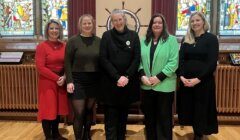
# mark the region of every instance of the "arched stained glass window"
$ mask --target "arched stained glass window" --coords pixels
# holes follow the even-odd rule
[[[43,30],[46,23],[51,19],[57,19],[62,23],[64,30],[64,35],[67,35],[68,33],[68,27],[67,22],[68,18],[67,16],[68,12],[67,7],[67,0],[42,0],[42,22]]]
[[[185,35],[186,31],[187,31],[189,18],[192,12],[198,11],[203,12],[209,22],[210,18],[210,10],[211,0],[178,0],[177,17],[177,26],[176,35]]]
[[[33,1],[31,0],[0,0],[0,32],[2,36],[14,36],[34,35],[34,30],[33,11]]]
[[[220,24],[219,29],[220,35],[240,35],[240,0],[221,0],[220,3]]]

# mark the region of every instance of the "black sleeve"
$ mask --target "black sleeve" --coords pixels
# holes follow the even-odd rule
[[[70,39],[67,43],[66,46],[65,53],[64,64],[64,68],[66,76],[66,83],[71,83],[73,82],[72,75],[73,57],[74,59],[74,49],[73,40]]]
[[[139,70],[140,76],[141,77],[146,75],[143,69],[141,69]]]
[[[109,60],[108,47],[109,47],[108,42],[109,42],[108,39],[109,37],[107,36],[107,32],[105,32],[102,37],[100,45],[100,55],[99,53],[100,59],[100,65],[111,77],[117,81],[120,77],[120,75],[119,75],[117,70],[112,64]]]
[[[176,72],[179,77],[184,75],[184,42],[183,44],[184,37],[181,42],[181,44],[179,52],[179,65],[177,71],[178,72]]]
[[[131,77],[132,76],[138,71],[138,69],[140,62],[140,43],[139,38],[136,32],[134,32],[134,51],[133,56],[134,54],[131,65],[129,67],[126,72],[127,75]]]
[[[219,43],[217,37],[214,35],[210,35],[207,39],[208,45],[208,49],[207,53],[208,53],[206,67],[202,73],[200,73],[200,74],[197,78],[201,80],[209,76],[210,75],[212,75],[216,69],[217,65],[218,56],[219,50]]]
[[[161,72],[155,76],[161,81],[164,81],[162,80],[166,79],[167,75],[166,75],[162,72]]]

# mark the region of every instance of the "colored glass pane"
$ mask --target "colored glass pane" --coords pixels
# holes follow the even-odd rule
[[[67,16],[68,12],[67,7],[67,0],[42,0],[42,21],[43,29],[47,22],[51,19],[58,19],[61,23],[63,25],[63,29],[64,35],[67,35],[68,33],[68,26],[67,22],[68,18]]]
[[[2,36],[28,35],[32,35],[34,34],[34,30],[33,11],[33,1],[31,0],[0,0],[0,32]]]
[[[240,0],[221,0],[220,5],[220,24],[219,29],[220,35],[240,35]]]
[[[185,35],[186,31],[187,31],[189,18],[191,14],[192,13],[198,11],[202,12],[206,17],[209,22],[210,16],[210,10],[211,0],[178,0],[177,7],[178,5],[177,12],[177,26],[176,35]]]

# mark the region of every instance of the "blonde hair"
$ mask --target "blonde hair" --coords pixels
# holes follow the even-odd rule
[[[92,15],[88,14],[84,14],[79,18],[78,23],[78,27],[79,33],[82,33],[82,22],[85,17],[89,17],[91,20],[93,25],[92,34],[95,34],[95,21]]]
[[[195,12],[193,13],[192,13],[189,19],[188,28],[187,32],[184,39],[184,43],[193,44],[195,43],[195,35],[193,29],[192,31],[191,22],[192,17],[196,15],[200,16],[204,23],[203,28],[206,33],[209,29],[210,27],[210,26],[203,13],[199,12]]]
[[[62,40],[63,38],[63,27],[61,23],[57,20],[53,19],[52,19],[50,20],[49,20],[45,26],[44,33],[44,37],[48,40],[49,39],[49,35],[48,32],[50,24],[53,23],[57,24],[59,27],[59,35],[58,39]]]

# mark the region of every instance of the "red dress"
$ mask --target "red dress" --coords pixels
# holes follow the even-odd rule
[[[36,51],[36,65],[38,73],[38,120],[40,121],[44,119],[48,120],[52,120],[56,119],[57,115],[67,115],[68,113],[68,105],[66,87],[65,85],[60,87],[56,83],[61,75],[57,75],[63,71],[64,63],[65,44],[58,42],[45,41],[43,42],[37,46]]]

